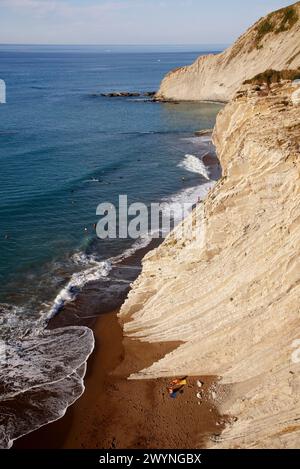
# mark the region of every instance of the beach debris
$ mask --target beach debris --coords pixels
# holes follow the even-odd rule
[[[216,423],[217,426],[221,426],[226,425],[227,422],[226,419],[223,418],[223,419],[218,420]]]
[[[221,434],[216,434],[218,433],[214,434],[210,437],[211,441],[212,441],[216,443],[221,441]]]
[[[174,399],[177,398],[178,394],[183,392],[183,388],[187,385],[187,379],[186,377],[184,378],[179,378],[173,379],[169,385],[168,385],[167,389],[170,397]]]
[[[114,436],[111,444],[111,448],[113,449],[116,449],[116,439]]]

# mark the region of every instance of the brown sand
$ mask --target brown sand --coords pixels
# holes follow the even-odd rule
[[[220,433],[222,428],[221,419],[216,410],[207,399],[207,391],[212,382],[212,378],[201,378],[204,383],[202,390],[204,397],[201,405],[198,404],[196,378],[188,378],[188,384],[181,395],[174,399],[169,398],[166,388],[170,379],[133,381],[127,379],[129,374],[151,364],[179,344],[148,344],[127,339],[123,340],[122,331],[115,312],[104,315],[97,320],[94,328],[96,347],[88,365],[88,370],[85,382],[86,390],[82,397],[69,409],[64,417],[58,421],[46,426],[16,442],[15,447],[20,448],[88,448],[92,449],[135,448],[153,449],[158,448],[195,448],[205,446],[205,441],[209,435]]]

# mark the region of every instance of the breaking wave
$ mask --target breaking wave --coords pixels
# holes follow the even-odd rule
[[[10,448],[14,440],[62,417],[65,413],[67,408],[79,398],[84,391],[84,380],[87,359],[94,349],[94,339],[93,332],[87,327],[69,327],[40,333],[2,343],[0,358],[1,392],[0,399],[0,448]]]
[[[48,320],[58,313],[61,308],[68,302],[72,302],[85,285],[91,282],[107,278],[111,269],[111,265],[110,261],[98,262],[92,260],[91,262],[96,264],[94,266],[82,271],[77,272],[73,274],[70,280],[64,288],[60,291],[56,297],[48,314],[47,318]],[[77,258],[76,258],[78,263],[78,256]],[[80,256],[83,258],[83,255]]]
[[[135,268],[126,264],[121,267],[122,261],[141,249],[146,248],[157,234],[157,232],[150,232],[143,235],[119,255],[105,260],[99,260],[95,254],[88,254],[82,251],[74,253],[70,260],[74,272],[67,283],[60,290],[51,304],[41,311],[38,317],[24,307],[0,305],[0,390],[0,448],[10,448],[14,440],[62,417],[66,411],[84,392],[84,377],[86,372],[87,360],[94,348],[94,338],[92,330],[86,327],[67,327],[51,330],[44,329],[47,322],[61,310],[66,303],[72,302],[88,283],[100,281],[106,282],[104,292],[109,301],[117,297],[120,290],[128,288],[130,282],[121,270]],[[184,160],[178,165],[188,171],[201,175],[206,181],[194,187],[184,189],[160,202],[166,215],[171,211],[175,227],[182,219],[182,211],[180,207],[184,204],[191,210],[196,203],[204,199],[215,182],[210,179],[210,171],[202,161],[212,148],[210,139],[202,139],[201,147],[196,150],[200,156],[186,154]],[[98,182],[97,178],[92,178],[87,182]],[[198,138],[192,143],[200,143]],[[112,274],[113,268],[118,273]]]
[[[194,155],[188,154],[186,154],[184,159],[180,164],[179,162],[179,167],[181,167],[187,170],[188,171],[199,174],[209,181],[210,179],[209,172],[207,168],[201,159]]]

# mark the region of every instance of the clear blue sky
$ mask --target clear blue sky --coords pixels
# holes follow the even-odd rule
[[[255,21],[262,16],[271,11],[291,4],[292,0],[137,0],[0,0],[0,43],[66,44],[194,44],[231,43]]]

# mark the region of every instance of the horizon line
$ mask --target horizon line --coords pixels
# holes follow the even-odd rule
[[[33,46],[96,46],[94,47],[101,46],[119,47],[122,46],[126,47],[145,46],[149,47],[152,46],[197,46],[202,45],[200,46],[222,45],[228,45],[232,43],[218,43],[220,42],[212,43],[125,43],[127,44],[119,43],[13,43],[7,42],[9,43],[4,43],[0,42],[0,46],[4,45]]]

